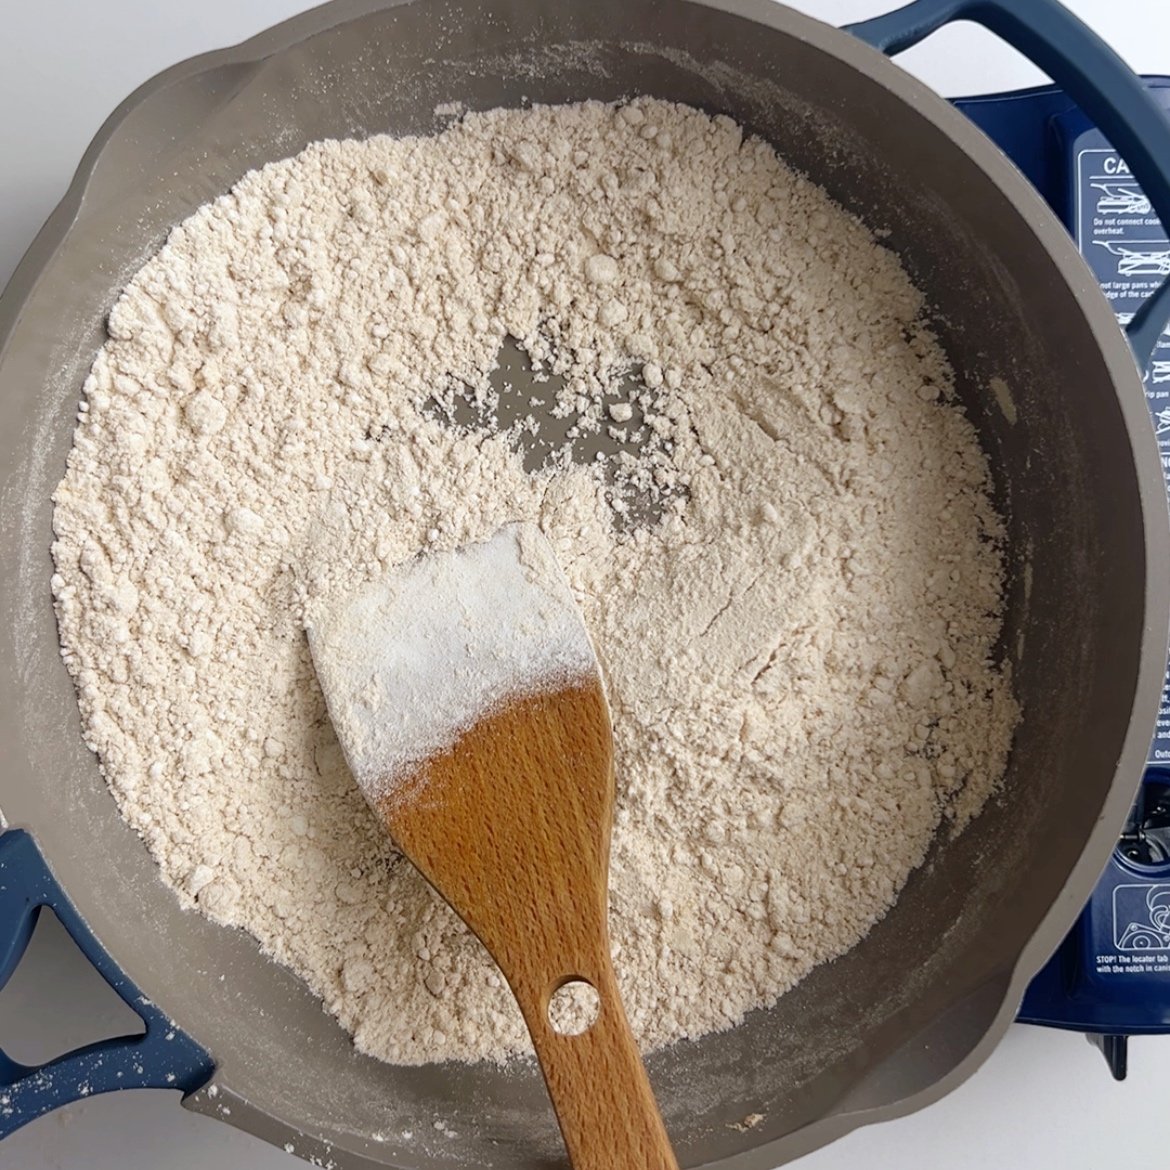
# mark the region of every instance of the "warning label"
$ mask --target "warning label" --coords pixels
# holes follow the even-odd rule
[[[1140,307],[1170,274],[1170,240],[1124,160],[1097,134],[1091,134],[1103,144],[1077,151],[1076,232],[1077,245],[1096,275],[1122,327],[1128,325]],[[1154,424],[1168,486],[1170,492],[1170,330],[1161,337],[1145,379],[1145,393]],[[1170,673],[1167,674],[1156,730],[1149,754],[1149,763],[1170,764]]]

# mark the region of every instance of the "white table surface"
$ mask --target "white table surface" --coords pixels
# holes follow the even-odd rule
[[[4,282],[63,190],[86,145],[109,111],[140,82],[184,57],[231,43],[310,6],[305,0],[0,0],[0,282]],[[1050,1164],[1073,1170],[1124,1164],[1154,1168],[1170,1164],[1166,1126],[1170,1067],[1170,1037],[1133,1040],[1130,1079],[1115,1085],[1098,1053],[1078,1036],[1016,1025],[982,1070],[944,1101],[911,1117],[864,1130],[799,1162],[801,1170],[902,1170],[919,1166],[958,1170],[1017,1170]],[[171,1091],[139,1091],[94,1098],[40,1119],[0,1145],[0,1170],[292,1170],[303,1163],[223,1124],[186,1113]],[[50,920],[37,935],[17,975],[0,996],[0,1042],[15,1058],[33,1061],[126,1027],[129,1014],[80,958],[60,927]],[[1042,82],[1039,71],[988,35],[969,27],[953,27],[902,57],[902,63],[947,95],[998,90]],[[1066,0],[1140,71],[1170,73],[1170,5],[1164,0]],[[892,8],[894,0],[791,0],[793,6],[833,23],[861,19]]]

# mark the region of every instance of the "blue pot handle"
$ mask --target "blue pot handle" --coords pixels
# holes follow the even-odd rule
[[[968,20],[979,23],[1028,57],[1070,95],[1124,158],[1164,225],[1170,230],[1170,121],[1152,100],[1141,81],[1119,56],[1058,0],[919,0],[884,16],[847,26],[847,31],[890,56],[908,49],[951,21]],[[1145,303],[1126,330],[1138,364],[1147,369],[1156,345],[1170,318],[1170,282],[1169,278]]]
[[[31,936],[41,907],[50,906],[87,958],[119,996],[143,1020],[145,1033],[105,1040],[75,1050],[38,1066],[27,1066],[10,1059],[0,1048],[0,1138],[53,1109],[95,1094],[126,1088],[169,1088],[190,1092],[204,1084],[214,1071],[213,1059],[138,991],[101,946],[58,885],[30,834],[22,830],[10,830],[0,835],[0,989],[6,984],[20,962]]]

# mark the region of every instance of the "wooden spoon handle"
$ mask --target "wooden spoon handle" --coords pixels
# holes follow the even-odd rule
[[[548,1022],[548,990],[535,994],[517,990],[566,1146],[573,1170],[679,1170],[636,1044],[625,1015],[612,966],[607,962],[588,978],[600,995],[599,1016],[589,1029],[578,1035],[560,1035]]]

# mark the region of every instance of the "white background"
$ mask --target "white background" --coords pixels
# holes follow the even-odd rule
[[[0,0],[0,282],[4,282],[57,199],[93,133],[116,104],[143,80],[184,57],[240,40],[311,5],[295,0]],[[1170,1165],[1167,1125],[1170,1082],[1170,1037],[1132,1041],[1130,1080],[1113,1084],[1100,1055],[1079,1036],[1016,1026],[984,1067],[949,1098],[917,1115],[860,1132],[800,1162],[801,1170],[904,1170],[918,1166],[957,1170],[1020,1170],[1050,1164],[1073,1170],[1124,1165],[1155,1168]],[[120,1093],[87,1101],[35,1122],[0,1146],[0,1170],[295,1170],[302,1162],[214,1121],[187,1114],[172,1092]],[[128,1015],[50,922],[38,935],[20,970],[0,996],[0,1044],[19,1060],[42,1060],[61,1048],[124,1029]],[[1018,55],[971,27],[952,27],[901,58],[902,63],[949,96],[1036,84],[1044,78]],[[1164,0],[1066,0],[1139,71],[1170,73],[1170,5]],[[896,0],[791,0],[793,6],[833,23],[861,19],[893,8]]]

